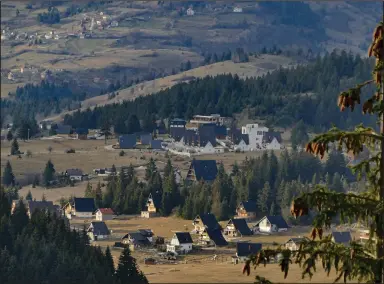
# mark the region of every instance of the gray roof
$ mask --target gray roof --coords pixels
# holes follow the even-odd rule
[[[175,233],[177,240],[178,238],[179,243],[182,244],[193,243],[192,238],[189,232],[177,232]]]
[[[92,231],[94,235],[110,235],[109,229],[105,223],[106,222],[99,222],[93,221],[95,222],[91,222],[91,224],[88,230],[88,232]]]
[[[46,210],[50,212],[50,213],[54,213],[54,212],[58,213],[58,210],[57,206],[54,205],[52,201],[27,201],[27,205],[29,209],[30,214],[33,214],[35,210],[39,209],[40,210]]]
[[[283,142],[282,141],[281,134],[282,133],[278,132],[268,131],[270,132],[266,132],[263,136],[263,142],[266,143],[271,143],[274,138],[276,138],[279,143]]]
[[[218,223],[216,218],[214,214],[210,213],[206,213],[208,214],[204,214],[198,215],[195,219],[195,220],[199,218],[200,218],[203,224],[207,229],[214,230],[218,229],[221,230],[221,227],[219,223]]]
[[[75,169],[67,169],[66,172],[68,176],[82,176],[83,174],[82,170],[81,169],[77,169],[77,168]]]
[[[218,171],[217,167],[216,160],[197,160],[193,159],[191,163],[191,167],[194,169],[197,182],[198,181],[202,180],[207,181],[211,181],[215,180]]]
[[[346,244],[353,240],[350,232],[349,231],[345,231],[343,232],[332,232],[332,236],[335,242],[335,243]]]
[[[206,231],[211,241],[212,240],[215,244],[217,246],[224,246],[228,245],[227,241],[225,239],[222,234],[221,230],[219,229],[213,230],[207,229]]]
[[[57,134],[70,134],[70,133],[72,129],[70,125],[58,125],[56,130],[55,130]]]
[[[130,134],[126,135],[123,135],[119,136],[119,144],[121,149],[131,149],[135,147],[136,145],[136,135],[134,134]]]
[[[281,215],[277,215],[279,216],[266,216],[259,220],[256,224],[256,226],[265,218],[267,218],[270,223],[277,226],[277,227],[281,229],[282,228],[288,228],[288,225],[285,220]]]
[[[76,211],[79,212],[94,212],[96,208],[95,209],[94,199],[92,198],[74,198],[74,206]]]
[[[262,244],[260,243],[254,243],[238,242],[237,245],[237,256],[240,257],[247,257],[254,254],[258,253],[262,248]]]
[[[162,142],[164,141],[160,140],[151,140],[151,148],[154,149],[162,149]]]
[[[135,244],[148,245],[150,245],[150,242],[147,237],[146,237],[142,234],[139,232],[129,232],[131,233],[127,233],[122,239],[127,239],[129,236],[132,239]]]
[[[252,235],[252,232],[248,226],[246,220],[242,218],[237,218],[239,219],[232,219],[228,222],[228,226],[229,224],[233,224],[235,228],[240,234],[244,236],[251,235]]]
[[[239,206],[243,206],[246,211],[249,212],[257,212],[257,206],[255,201],[248,200],[250,201],[244,201],[239,204]]]
[[[152,134],[150,133],[144,133],[140,135],[140,140],[143,145],[150,145],[152,140]]]

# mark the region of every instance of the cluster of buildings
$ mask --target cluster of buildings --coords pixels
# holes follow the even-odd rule
[[[243,152],[265,150],[278,150],[282,148],[282,138],[279,132],[270,131],[269,128],[261,126],[257,124],[248,124],[239,129],[232,127],[232,118],[222,117],[216,113],[210,116],[196,115],[188,122],[181,119],[174,119],[170,121],[169,132],[170,136],[174,141],[165,145],[165,148],[171,152],[177,154],[189,156],[203,154],[213,154],[222,153],[230,151],[238,151]]]
[[[151,133],[139,132],[141,133],[127,134],[119,136],[118,141],[118,145],[115,145],[120,149],[133,149],[143,147],[143,146],[150,149],[157,150],[163,150],[162,144],[164,140],[158,139],[154,139],[152,133]]]

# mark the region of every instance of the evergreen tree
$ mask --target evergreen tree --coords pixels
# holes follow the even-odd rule
[[[330,184],[330,189],[331,189],[337,192],[344,192],[343,185],[343,181],[342,183],[341,177],[339,173],[335,173],[333,176],[331,186]]]
[[[142,131],[141,130],[140,124],[139,120],[136,115],[131,115],[128,120],[127,123],[126,127],[127,131],[126,133],[128,134],[132,134],[138,132]]]
[[[304,122],[301,119],[293,128],[291,134],[291,141],[292,147],[303,146],[309,138]]]
[[[18,142],[16,138],[14,138],[14,139],[11,146],[11,155],[15,155],[19,154],[19,146]]]
[[[145,177],[146,180],[148,181],[152,179],[154,175],[157,171],[157,167],[155,163],[155,160],[151,157],[149,162],[146,168]]]
[[[48,161],[45,168],[43,175],[44,183],[46,186],[50,184],[51,181],[53,181],[55,173],[55,169],[53,164],[50,159]]]
[[[269,182],[266,182],[264,185],[263,189],[261,191],[260,195],[258,199],[258,207],[260,211],[264,213],[268,213],[268,201],[270,197],[270,193],[271,189]]]
[[[372,43],[368,55],[376,57],[373,80],[369,80],[339,95],[338,105],[342,111],[349,108],[353,111],[363,98],[361,94],[362,88],[372,83],[376,84],[377,93],[363,103],[363,113],[377,115],[381,125],[378,133],[372,128],[365,127],[361,124],[351,131],[343,131],[334,126],[330,131],[316,137],[306,145],[306,151],[322,158],[329,149],[330,144],[335,143],[348,152],[352,151],[356,154],[361,153],[365,146],[376,149],[377,154],[362,161],[354,167],[354,171],[360,176],[366,176],[368,185],[362,194],[341,193],[330,190],[325,185],[318,185],[314,191],[303,193],[293,201],[291,208],[291,213],[295,218],[308,215],[310,209],[318,209],[313,223],[314,227],[311,233],[312,240],[306,240],[301,243],[299,251],[293,253],[288,249],[282,248],[275,250],[261,250],[258,255],[251,258],[251,262],[257,266],[261,264],[265,258],[275,257],[279,254],[283,256],[279,263],[286,279],[293,258],[300,264],[303,270],[303,278],[307,275],[311,277],[316,270],[315,261],[321,261],[325,270],[329,274],[333,266],[338,273],[336,281],[343,278],[345,282],[355,280],[371,283],[384,284],[384,162],[384,130],[384,114],[383,110],[384,92],[384,47],[383,43],[384,31],[384,15],[383,20],[375,30]],[[323,229],[329,229],[336,216],[340,216],[343,223],[349,220],[357,220],[369,224],[370,232],[369,240],[366,244],[353,240],[347,246],[333,242],[331,236],[323,236]],[[244,270],[249,272],[250,268],[248,261]],[[262,278],[263,283],[267,283],[267,279]]]
[[[92,186],[89,182],[88,180],[88,182],[85,190],[84,197],[89,198],[95,198],[95,192],[93,190]]]
[[[118,267],[116,271],[116,278],[122,283],[148,284],[148,282],[146,278],[143,273],[139,270],[137,266],[136,261],[131,255],[129,248],[125,248],[121,254],[119,261]]]
[[[166,166],[164,168],[164,177],[168,177],[172,172],[173,174],[173,168],[170,158],[168,158]]]
[[[109,246],[107,246],[105,253],[105,264],[107,268],[110,275],[114,275],[115,271],[115,269],[113,259]]]
[[[17,234],[21,233],[24,227],[28,224],[29,220],[29,218],[27,214],[27,209],[22,199],[20,199],[11,217],[11,219],[12,225],[15,231],[15,234]]]
[[[102,194],[102,190],[100,181],[99,181],[96,187],[95,192],[95,204],[97,208],[100,208],[102,205],[102,199],[103,195]]]
[[[11,131],[8,131],[7,136],[8,137],[6,137],[9,142],[13,139],[13,135]]]
[[[31,201],[33,200],[33,197],[31,191],[29,190],[26,196],[26,200]]]
[[[43,193],[41,199],[41,201],[47,201],[46,198],[45,193]]]
[[[15,177],[13,173],[11,165],[9,161],[7,161],[6,166],[5,166],[2,178],[2,183],[6,186],[10,186],[15,184]]]

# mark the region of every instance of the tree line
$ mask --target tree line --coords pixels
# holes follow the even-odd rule
[[[141,284],[148,283],[147,279],[139,269],[134,258],[130,254],[129,247],[123,250],[116,269],[109,247],[103,253],[102,248],[90,245],[85,229],[79,232],[70,229],[68,223],[57,215],[38,210],[34,211],[30,219],[23,201],[19,202],[11,216],[11,207],[2,186],[0,192],[0,281],[5,284],[30,283],[114,283],[118,284],[127,283],[136,283]]]
[[[290,201],[295,196],[303,192],[310,192],[315,184],[320,182],[339,192],[350,191],[355,181],[344,157],[340,152],[334,151],[330,154],[328,160],[323,164],[316,158],[303,152],[294,150],[290,153],[285,149],[279,158],[272,152],[264,152],[262,157],[247,159],[239,165],[235,163],[230,173],[226,172],[222,164],[218,164],[218,174],[213,183],[201,182],[190,184],[186,182],[180,184],[176,184],[174,169],[169,159],[162,175],[157,168],[155,160],[151,159],[147,165],[145,178],[142,182],[137,178],[133,165],[123,169],[109,179],[104,192],[100,181],[94,189],[89,183],[85,191],[85,197],[94,197],[96,207],[110,207],[120,214],[139,214],[144,209],[149,194],[157,200],[160,213],[164,216],[175,214],[186,219],[193,219],[196,215],[209,212],[214,213],[219,220],[226,220],[232,217],[239,203],[248,200],[253,200],[257,203],[258,214],[282,215],[288,218]]]
[[[224,116],[231,116],[242,111],[247,108],[249,117],[253,119],[257,118],[266,120],[267,124],[285,127],[289,127],[301,119],[315,132],[330,127],[332,123],[340,127],[344,126],[348,128],[355,122],[362,120],[366,123],[374,125],[374,119],[363,117],[360,113],[334,112],[335,107],[332,102],[339,89],[351,84],[357,80],[369,78],[372,61],[355,56],[350,53],[335,51],[322,57],[318,57],[310,64],[289,69],[280,69],[269,73],[259,78],[240,79],[237,75],[219,75],[215,77],[210,76],[187,83],[181,83],[152,95],[138,98],[133,101],[126,101],[120,104],[112,104],[66,115],[64,119],[65,123],[77,127],[99,128],[103,124],[107,122],[114,125],[127,121],[130,115],[135,115],[140,119],[153,115],[157,119],[163,119],[177,117],[188,119],[197,114],[204,114],[219,113]]]

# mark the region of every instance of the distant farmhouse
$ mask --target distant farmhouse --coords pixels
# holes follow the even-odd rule
[[[96,210],[95,215],[97,221],[101,221],[112,220],[115,215],[114,211],[110,208],[100,208]]]
[[[94,212],[96,208],[95,209],[94,199],[92,198],[74,198],[73,202],[71,202],[67,203],[63,208],[64,213],[70,220],[71,216],[75,216],[81,218],[92,218]]]
[[[119,136],[119,143],[120,149],[134,149],[136,146],[136,135],[134,134],[129,134],[127,135],[123,135]]]
[[[214,181],[216,177],[218,172],[217,165],[215,160],[196,160],[194,159],[191,163],[190,167],[187,174],[186,180],[190,182],[203,181],[210,182]]]
[[[92,241],[95,241],[108,238],[110,236],[110,232],[107,226],[104,222],[99,221],[95,222],[96,221],[92,222],[91,223],[87,230],[87,233],[89,237]]]
[[[147,247],[151,245],[153,240],[153,232],[149,229],[139,229],[138,231],[134,232],[130,232],[123,236],[122,239],[123,244],[128,245],[131,250],[135,250],[135,249],[143,247]]]
[[[288,229],[288,225],[283,217],[279,215],[280,216],[265,216],[254,225],[253,230],[255,232],[270,233],[287,231]]]
[[[176,232],[173,237],[169,245],[167,245],[167,251],[170,252],[175,252],[181,254],[186,254],[192,251],[192,247],[193,243],[192,238],[189,232]]]
[[[81,169],[67,169],[65,172],[65,176],[67,176],[70,180],[75,181],[82,181],[87,179],[87,175],[85,175]]]

